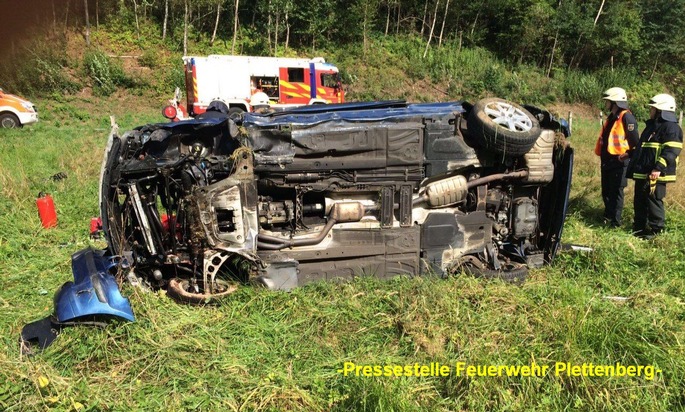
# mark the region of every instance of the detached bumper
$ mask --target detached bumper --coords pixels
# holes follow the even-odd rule
[[[72,268],[75,282],[67,282],[57,292],[54,299],[56,318],[61,322],[71,321],[85,316],[102,315],[116,316],[134,322],[134,316],[128,300],[121,295],[114,277],[108,273],[108,269],[115,264],[108,257],[104,256],[104,252],[91,249],[84,249],[72,255]]]

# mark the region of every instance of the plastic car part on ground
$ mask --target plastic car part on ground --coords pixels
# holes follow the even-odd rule
[[[74,281],[65,283],[56,293],[54,299],[54,314],[35,322],[30,323],[23,328],[21,334],[22,352],[29,353],[32,345],[36,345],[42,349],[48,346],[55,339],[61,328],[77,324],[89,324],[103,327],[105,321],[113,317],[131,321],[135,320],[129,301],[121,295],[118,285],[114,277],[109,271],[122,263],[118,260],[108,256],[105,251],[98,251],[91,249],[85,249],[72,254],[72,270],[74,277]]]

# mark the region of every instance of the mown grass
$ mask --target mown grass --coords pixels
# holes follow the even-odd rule
[[[671,411],[685,408],[685,288],[684,271],[685,211],[677,202],[682,195],[683,179],[668,190],[668,232],[653,241],[641,241],[628,234],[632,215],[628,193],[623,228],[612,230],[601,227],[598,166],[592,149],[597,131],[596,121],[575,118],[573,142],[577,155],[571,207],[564,240],[594,247],[593,253],[561,253],[553,266],[532,271],[526,284],[515,286],[466,277],[378,280],[363,277],[347,283],[319,283],[286,293],[244,287],[219,306],[193,307],[178,305],[161,293],[144,293],[124,285],[138,320],[134,323],[114,323],[103,329],[79,327],[65,329],[52,346],[34,357],[20,357],[18,339],[22,325],[51,313],[52,293],[71,277],[70,254],[86,246],[104,246],[87,240],[89,219],[97,214],[97,176],[109,123],[108,114],[115,113],[123,130],[148,121],[160,121],[158,101],[118,97],[100,100],[75,98],[39,101],[43,118],[37,125],[16,131],[0,131],[0,343],[0,409],[9,411],[44,410],[201,410],[421,411],[426,410],[564,410]],[[458,360],[472,364],[553,365],[557,362],[654,365],[664,371],[653,380],[635,377],[572,377],[550,374],[543,377],[403,377],[399,378],[343,376],[339,371],[345,362],[378,365],[440,362],[453,366]],[[40,190],[52,193],[60,220],[57,228],[42,230],[35,208],[35,196]],[[55,182],[49,177],[61,171],[68,178]],[[623,303],[607,296],[627,297]]]

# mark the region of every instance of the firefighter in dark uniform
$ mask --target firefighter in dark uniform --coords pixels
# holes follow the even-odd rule
[[[634,210],[635,214],[633,229],[635,235],[645,239],[651,239],[665,228],[665,212],[663,200],[666,194],[666,185],[676,181],[676,168],[683,141],[683,131],[677,123],[675,112],[676,106],[674,97],[667,94],[658,94],[650,99],[650,117],[642,134],[636,151],[631,157],[628,176],[635,180]]]
[[[630,153],[637,146],[639,135],[636,119],[628,109],[627,95],[624,89],[617,87],[613,87],[604,92],[603,97],[608,115],[596,144],[595,149],[595,154],[601,157],[601,179],[602,197],[604,204],[604,218],[606,223],[613,227],[620,227],[624,200],[624,189],[627,185],[626,174],[627,167],[630,160]]]
[[[196,119],[200,119],[217,118],[224,119],[229,117],[229,109],[228,105],[224,102],[220,100],[212,100],[208,106],[205,112],[197,116]]]

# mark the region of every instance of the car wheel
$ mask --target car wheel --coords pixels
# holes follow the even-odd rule
[[[214,303],[218,300],[231,294],[237,290],[238,286],[232,282],[216,279],[215,284],[216,292],[212,293],[203,292],[201,287],[199,292],[195,291],[189,280],[174,278],[169,281],[167,292],[168,296],[179,302],[197,305]]]
[[[228,114],[229,118],[235,122],[241,121],[242,119],[242,115],[245,111],[242,108],[238,107],[231,107],[228,112]]]
[[[479,278],[492,279],[499,279],[506,282],[514,284],[521,284],[526,280],[529,269],[525,264],[511,262],[502,265],[502,269],[496,270],[488,268],[484,263],[474,256],[466,255],[450,271],[452,273],[457,273],[461,271],[466,274]]]
[[[534,145],[541,132],[541,128],[537,119],[528,111],[520,105],[498,98],[487,98],[479,101],[474,105],[468,119],[468,128],[471,134],[483,147],[505,155],[516,156],[521,156],[528,152]]]
[[[18,118],[18,117],[11,113],[3,113],[5,114],[0,114],[0,126],[3,128],[18,128],[22,127],[22,126]]]

